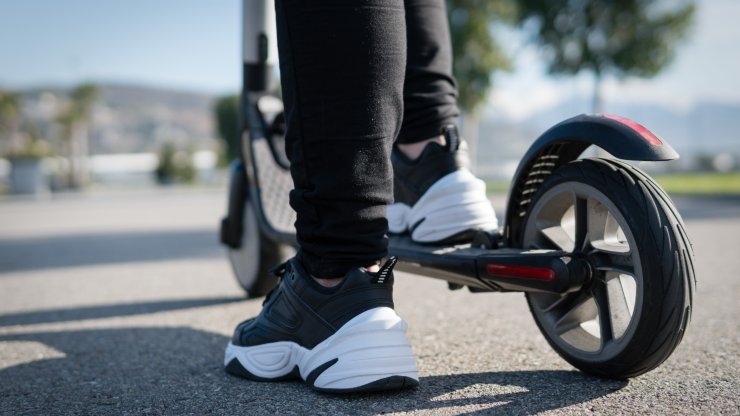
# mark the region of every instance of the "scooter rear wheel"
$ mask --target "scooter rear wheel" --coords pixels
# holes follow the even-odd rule
[[[257,297],[265,295],[277,284],[277,277],[270,272],[271,268],[287,260],[295,254],[295,250],[290,246],[274,242],[268,238],[260,231],[256,212],[252,203],[249,199],[245,202],[244,221],[240,248],[228,248],[228,256],[239,285],[246,291],[249,297]]]
[[[579,290],[561,295],[528,292],[527,299],[537,325],[551,346],[567,361],[582,371],[603,377],[626,378],[640,375],[658,366],[670,355],[680,342],[690,319],[695,283],[692,248],[688,240],[683,223],[671,200],[659,186],[644,173],[625,163],[613,160],[587,159],[572,162],[558,169],[542,184],[531,203],[525,222],[521,245],[529,249],[553,249],[566,251],[587,260],[591,266],[592,276]]]

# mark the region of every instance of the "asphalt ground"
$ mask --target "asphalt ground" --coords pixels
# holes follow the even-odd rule
[[[398,272],[395,295],[398,313],[409,322],[409,334],[420,370],[421,386],[415,390],[394,393],[339,396],[316,393],[301,382],[258,383],[231,377],[222,370],[223,350],[236,323],[259,312],[262,299],[245,300],[217,239],[217,224],[226,206],[224,191],[174,189],[162,191],[91,193],[44,200],[0,199],[0,414],[93,414],[97,415],[156,414],[414,414],[740,414],[740,278],[740,198],[677,198],[696,252],[698,287],[691,326],[681,345],[663,365],[648,374],[626,381],[603,380],[579,373],[559,357],[539,333],[521,294],[473,294],[464,290],[449,292],[444,282]],[[494,197],[494,204],[502,213],[503,197]]]

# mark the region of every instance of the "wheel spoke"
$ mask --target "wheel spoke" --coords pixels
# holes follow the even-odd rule
[[[541,296],[538,305],[539,309],[544,312],[551,312],[559,309],[562,310],[569,310],[573,308],[575,304],[579,302],[579,298],[584,295],[580,293],[567,293],[562,295],[550,295],[546,297]]]
[[[606,283],[599,281],[593,286],[593,293],[596,306],[598,309],[598,317],[602,347],[605,347],[607,343],[611,342],[614,338],[613,333],[611,317],[609,306],[609,300]]]
[[[563,251],[570,252],[574,250],[575,232],[575,220],[574,216],[576,197],[573,192],[567,191],[558,194],[549,199],[544,207],[537,212],[536,222],[538,233],[536,240],[544,244]]]
[[[636,282],[634,277],[621,274],[608,274],[606,286],[608,298],[610,317],[614,338],[619,339],[625,333],[629,326],[635,306],[636,296]]]
[[[590,217],[588,207],[588,200],[576,196],[574,207],[575,226],[574,250],[584,250],[585,248],[588,235],[588,218]]]
[[[559,226],[554,226],[541,230],[541,234],[546,238],[548,248],[553,248],[564,251],[568,252],[572,251],[573,243],[570,237],[564,229]]]
[[[589,214],[588,218],[589,238],[592,246],[602,252],[620,255],[627,255],[631,252],[631,248],[628,242],[621,226],[615,217],[605,206],[595,199],[589,199],[588,206]]]
[[[561,335],[573,329],[578,327],[583,323],[594,319],[597,315],[597,310],[596,305],[592,298],[587,296],[579,295],[574,297],[568,302],[564,302],[559,309],[562,313],[555,323],[554,328],[557,333]]]
[[[597,249],[590,252],[589,254],[594,266],[595,270],[602,272],[612,272],[635,276],[635,272],[634,265],[631,253],[607,253]]]
[[[620,209],[620,202],[610,198],[611,193],[577,181],[558,183],[544,192],[534,204],[526,224],[522,241],[525,248],[557,249],[575,253],[590,263],[592,276],[578,292],[565,294],[531,293],[527,295],[535,318],[547,337],[569,356],[585,362],[600,362],[614,357],[622,352],[636,320],[644,313],[643,299],[644,283],[641,255],[636,246],[635,234],[644,230],[635,229]]]

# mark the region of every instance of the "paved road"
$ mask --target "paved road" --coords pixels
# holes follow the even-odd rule
[[[596,379],[579,373],[557,356],[539,334],[520,294],[471,294],[466,291],[449,292],[443,282],[400,273],[397,279],[396,300],[400,314],[407,319],[422,378],[420,389],[395,394],[336,397],[314,393],[300,382],[254,383],[227,376],[221,369],[222,351],[236,322],[259,311],[261,300],[244,300],[217,241],[216,224],[226,202],[221,192],[193,190],[160,192],[96,193],[46,201],[0,200],[0,414],[378,414],[529,414],[534,413],[571,414],[592,413],[609,414],[740,414],[740,308],[736,299],[740,298],[740,199],[678,200],[696,249],[699,284],[691,328],[676,352],[657,370],[628,382]]]

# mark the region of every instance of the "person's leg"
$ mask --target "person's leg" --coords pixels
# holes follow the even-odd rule
[[[403,106],[403,87],[406,52],[403,0],[324,0],[318,3],[301,0],[278,0],[276,4],[281,75],[287,125],[286,144],[294,185],[289,201],[297,213],[296,227],[300,253],[280,268],[281,283],[268,295],[259,316],[239,324],[225,353],[225,367],[230,373],[258,380],[277,380],[299,376],[316,389],[336,392],[395,389],[419,384],[414,357],[405,334],[406,324],[392,309],[393,258],[374,274],[368,268],[387,255],[387,234],[386,205],[392,198],[391,146],[400,129]]]
[[[460,112],[457,106],[457,91],[456,82],[452,74],[452,51],[445,0],[405,0],[407,43],[407,59],[404,89],[404,116],[401,130],[397,140],[398,144],[413,144],[441,135],[443,127],[454,123]]]
[[[456,83],[452,74],[452,52],[448,22],[444,0],[405,0],[408,50],[404,98],[405,112],[402,128],[392,154],[394,174],[394,202],[388,209],[390,231],[394,233],[410,233],[413,240],[422,243],[439,243],[468,240],[479,230],[495,230],[498,224],[493,210],[485,194],[485,184],[470,173],[466,144],[458,138],[454,123],[458,115]]]
[[[296,225],[301,261],[315,277],[339,277],[352,267],[367,266],[378,261],[387,254],[385,205],[391,200],[392,172],[389,156],[392,142],[399,132],[403,106],[403,86],[406,48],[402,0],[346,1],[299,2],[278,1],[280,63],[287,122],[287,148],[295,187],[290,196],[291,206],[298,212]]]

